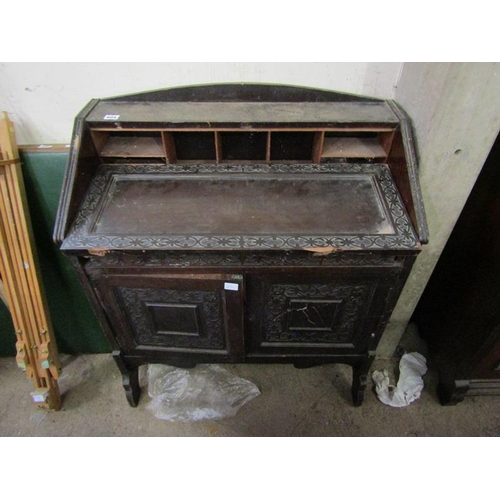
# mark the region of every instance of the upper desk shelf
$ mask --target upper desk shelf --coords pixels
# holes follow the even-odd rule
[[[307,161],[317,163],[333,160],[365,159],[367,162],[378,161],[386,162],[394,131],[340,131],[320,130],[312,132],[308,131],[253,131],[249,132],[238,130],[192,131],[188,132],[177,130],[118,131],[92,128],[91,133],[97,153],[104,163],[123,163],[125,158],[130,164],[147,158],[160,163],[207,162],[225,163],[229,161],[240,162]]]
[[[344,165],[342,185],[350,190],[346,165],[360,165],[356,173],[374,173],[368,166],[381,164],[385,167],[419,244],[427,242],[427,229],[417,173],[411,130],[407,117],[395,102],[306,88],[270,85],[235,84],[177,88],[100,100],[92,100],[76,119],[70,158],[55,229],[55,240],[61,243],[69,236],[71,226],[82,216],[82,206],[88,206],[97,179],[106,178],[106,170],[117,172],[116,168],[130,165],[132,174],[141,165],[164,165],[169,168],[161,172],[178,172],[198,165],[206,171],[209,165],[219,166],[229,172],[233,166],[255,166],[263,172],[267,166],[280,165],[275,179],[280,180],[279,175],[288,175],[285,169],[300,171],[306,165],[335,164]],[[380,193],[380,187],[370,184],[370,201],[366,203],[367,210]],[[335,221],[325,224],[323,236],[342,236],[335,232]],[[244,185],[227,178],[230,185],[245,197]],[[264,182],[259,189],[270,196],[276,191]],[[349,213],[349,207],[337,205],[336,212]],[[329,187],[321,183],[322,196],[328,196]],[[257,191],[245,201],[250,211],[252,196],[258,197]],[[360,192],[353,193],[362,207],[363,201]],[[277,199],[267,201],[272,206],[281,202]],[[314,178],[308,178],[307,182],[316,187]],[[383,210],[391,211],[386,199]],[[347,232],[356,233],[355,223]],[[340,194],[332,187],[332,197]],[[352,189],[359,190],[359,186],[354,181]],[[64,248],[72,250],[67,241]],[[196,184],[198,190],[204,186]],[[167,233],[172,229],[165,227]]]
[[[230,161],[311,161],[317,163],[331,159],[365,158],[369,160],[385,161],[390,150],[394,132],[400,121],[386,102],[337,102],[326,105],[322,102],[280,102],[271,104],[260,102],[192,102],[105,102],[97,104],[87,118],[97,153],[108,162],[123,162],[123,159],[157,158],[159,162],[213,161],[218,163]]]

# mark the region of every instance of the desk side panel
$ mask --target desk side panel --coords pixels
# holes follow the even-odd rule
[[[63,182],[54,229],[53,238],[56,243],[61,244],[69,227],[73,220],[84,196],[88,188],[99,162],[89,131],[86,126],[85,119],[99,101],[95,99],[88,103],[86,107],[79,113],[75,120],[70,152]]]

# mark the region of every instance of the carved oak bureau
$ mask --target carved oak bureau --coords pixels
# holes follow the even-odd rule
[[[91,101],[77,117],[55,230],[55,239],[71,260],[112,347],[129,403],[134,407],[139,399],[138,366],[158,362],[187,368],[199,363],[292,363],[298,368],[330,363],[344,363],[353,367],[352,397],[355,405],[361,404],[374,351],[422,244],[428,239],[409,120],[395,102],[314,89],[271,85],[236,84],[177,88]]]

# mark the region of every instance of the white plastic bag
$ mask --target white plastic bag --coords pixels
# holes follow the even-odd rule
[[[426,361],[425,357],[418,353],[410,353],[404,355],[401,359],[399,367],[400,369],[400,376],[396,387],[390,384],[387,370],[373,372],[372,377],[378,398],[384,404],[394,407],[404,407],[420,397],[424,384],[422,377],[427,371]]]
[[[206,420],[215,420],[234,416],[243,405],[260,394],[259,389],[252,383],[233,375],[219,365],[211,364],[201,364],[191,369],[181,369],[165,365],[151,364],[148,368],[148,392],[152,400],[147,406],[157,418],[165,420],[187,422]]]

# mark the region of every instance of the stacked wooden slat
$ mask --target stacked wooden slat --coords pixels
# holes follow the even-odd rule
[[[0,274],[0,298],[5,304],[8,307],[6,295],[5,288],[2,280],[2,276]]]
[[[58,354],[37,260],[23,179],[20,165],[13,124],[4,111],[0,124],[0,274],[6,301],[9,307],[16,333],[17,363],[34,382],[35,390],[30,394],[34,403],[45,409],[58,410],[61,404],[59,389],[57,381],[60,369]]]

